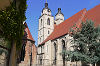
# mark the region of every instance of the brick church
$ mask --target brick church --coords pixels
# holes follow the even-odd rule
[[[20,59],[21,57],[20,61],[21,61],[19,64],[19,66],[31,66],[36,64],[36,52],[37,48],[36,50],[35,40],[33,39],[29,29],[26,22],[24,23],[25,27],[24,31],[23,44],[21,54],[21,55]]]

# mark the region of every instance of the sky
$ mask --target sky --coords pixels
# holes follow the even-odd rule
[[[53,16],[55,17],[56,12],[57,14],[58,8],[61,8],[63,15],[64,13],[65,21],[67,19],[76,13],[85,8],[88,10],[94,7],[99,4],[100,4],[100,0],[47,0],[48,6],[51,10]],[[27,17],[26,22],[27,24],[31,33],[33,38],[34,38],[35,42],[36,46],[37,45],[38,35],[38,22],[39,18],[41,15],[42,10],[44,7],[46,0],[27,0],[27,4],[28,6],[26,12],[26,19]]]

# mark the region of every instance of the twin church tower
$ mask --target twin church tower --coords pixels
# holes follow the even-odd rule
[[[64,16],[61,11],[61,8],[58,8],[58,12],[55,16],[55,20],[53,15],[52,17],[51,11],[48,7],[48,3],[46,1],[45,6],[42,11],[41,15],[39,19],[39,23],[38,34],[38,44],[40,44],[42,42],[53,32],[54,28],[54,24],[58,25],[59,24],[64,21]]]

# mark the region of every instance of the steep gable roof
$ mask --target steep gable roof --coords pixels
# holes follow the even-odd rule
[[[100,4],[91,9],[87,11],[86,15],[85,16],[84,20],[88,20],[86,19],[91,20],[92,20],[96,23],[94,23],[96,27],[97,26],[100,24]]]
[[[33,41],[35,41],[33,38],[27,25],[27,23],[25,23],[26,27],[25,30],[27,33],[27,39],[29,39]]]
[[[30,39],[34,41],[35,41],[32,36],[30,32],[29,28],[27,28],[28,30],[28,39]]]

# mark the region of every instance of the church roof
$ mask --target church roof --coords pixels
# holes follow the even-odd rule
[[[86,19],[90,20],[90,19],[94,21],[95,23],[94,22],[95,26],[96,26],[100,25],[100,4],[91,9],[87,11],[87,12],[84,19],[82,20],[88,20]]]
[[[35,41],[32,36],[28,27],[26,21],[25,23],[26,27],[25,30],[27,33],[27,39],[29,39],[33,41]]]
[[[32,36],[30,32],[29,28],[27,28],[28,30],[28,39],[30,39],[34,41],[35,41]]]
[[[95,7],[87,11],[85,10],[87,9],[84,9],[80,11],[71,17],[66,20],[60,24],[55,26],[54,31],[50,34],[51,35],[46,38],[48,39],[46,39],[39,45],[43,44],[49,40],[53,40],[60,37],[65,35],[68,34],[72,26],[76,24],[78,27],[80,25],[82,21],[84,21],[88,19],[93,19],[91,20],[95,21],[95,26],[99,25],[100,23],[100,4]]]

